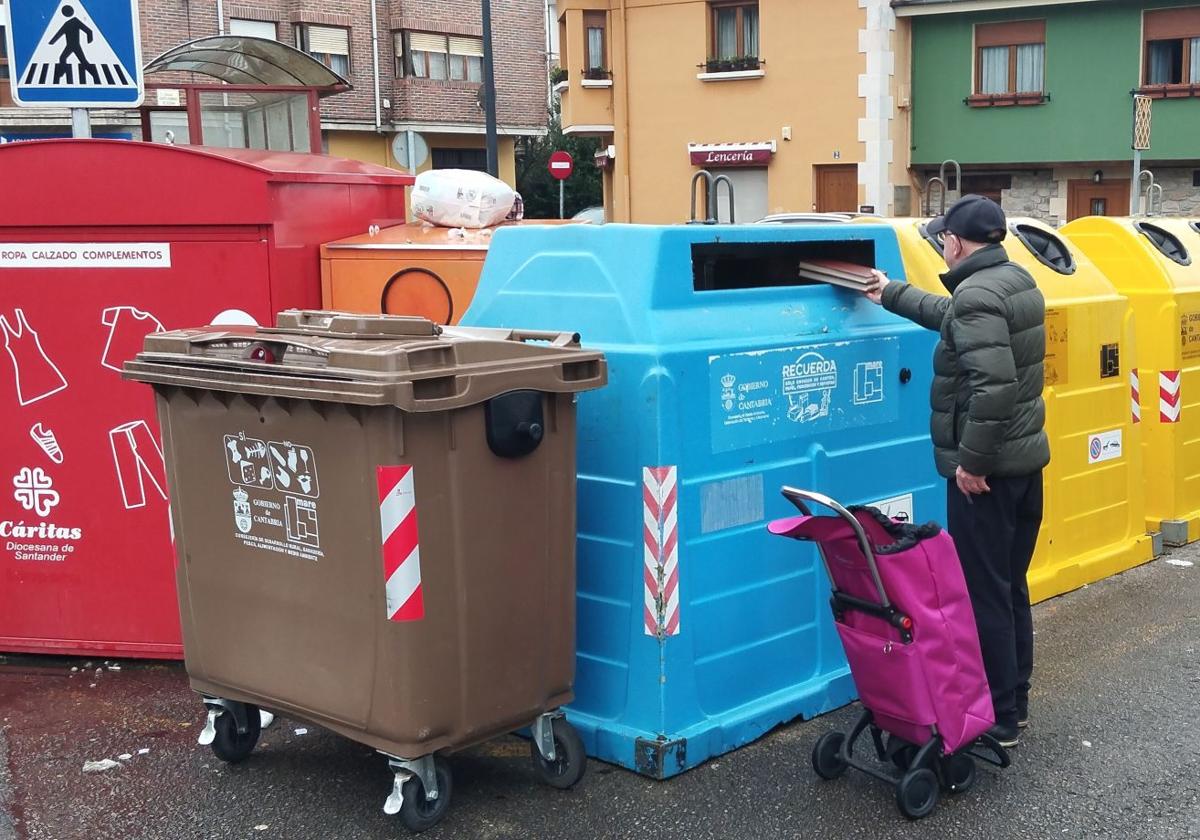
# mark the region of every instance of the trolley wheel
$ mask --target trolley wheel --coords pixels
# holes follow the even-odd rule
[[[906,772],[898,784],[896,792],[897,805],[901,813],[910,820],[918,820],[930,814],[936,806],[939,798],[939,784],[936,774],[927,767]]]
[[[974,758],[970,755],[965,753],[958,753],[945,759],[943,765],[944,781],[946,789],[952,794],[963,793],[971,789],[976,780],[977,770]]]
[[[583,743],[576,729],[563,717],[556,717],[551,722],[555,748],[556,759],[550,762],[544,758],[535,743],[531,741],[531,756],[536,770],[542,782],[552,787],[563,790],[571,788],[581,780],[586,772],[587,760]]]
[[[231,764],[236,764],[246,759],[255,747],[261,731],[261,720],[258,707],[250,704],[244,704],[247,727],[245,734],[238,734],[235,716],[228,709],[218,716],[215,722],[215,737],[211,745],[214,753],[219,759]]]
[[[434,760],[436,777],[439,795],[435,800],[426,799],[424,786],[419,777],[415,775],[403,784],[403,802],[400,812],[401,823],[412,833],[421,833],[433,827],[443,819],[449,808],[453,790],[452,774],[448,762],[439,755]]]
[[[833,780],[844,774],[849,765],[841,758],[841,752],[845,739],[844,733],[835,731],[822,735],[815,744],[812,753],[812,767],[819,777],[826,780]]]

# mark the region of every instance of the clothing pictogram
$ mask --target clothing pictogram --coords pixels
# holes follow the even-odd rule
[[[161,322],[153,315],[130,306],[116,306],[103,310],[101,320],[104,325],[110,328],[101,360],[102,366],[119,373],[122,369],[124,362],[131,360],[142,350],[146,335],[166,331]]]
[[[109,432],[113,460],[125,508],[132,509],[143,507],[146,503],[146,479],[162,499],[167,499],[164,459],[158,443],[144,420],[138,420],[120,425]]]
[[[46,429],[40,421],[31,427],[29,432],[30,436],[43,452],[56,464],[62,464],[64,460],[63,452],[53,429]]]
[[[58,368],[45,353],[38,334],[30,325],[22,309],[14,309],[16,328],[12,326],[5,315],[0,315],[0,330],[4,335],[5,347],[13,369],[19,405],[25,406],[45,398],[67,388],[67,382]]]

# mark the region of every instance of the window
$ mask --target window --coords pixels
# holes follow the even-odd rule
[[[1009,23],[983,24],[976,26],[976,75],[975,94],[982,96],[994,96],[1010,94],[1042,94],[1044,89],[1045,43],[1045,21],[1022,21]]]
[[[584,69],[586,74],[590,78],[604,75],[607,68],[606,51],[606,15],[602,12],[586,12],[584,16],[585,42],[585,53],[586,65]]]
[[[549,58],[553,63],[557,63],[557,57],[559,53],[559,25],[557,7],[557,0],[549,0],[546,13],[547,25],[547,42]]]
[[[1012,185],[1012,176],[1008,174],[975,173],[973,174],[964,174],[962,180],[961,194],[976,194],[989,198],[998,204],[1002,204],[1003,191],[1011,189]]]
[[[481,82],[483,74],[483,40],[477,37],[449,36],[429,33],[409,32],[407,36],[410,64],[406,67],[413,77],[445,81],[445,80]],[[397,39],[397,73],[402,74],[405,68],[402,58],[401,42]]]
[[[711,26],[710,59],[731,60],[741,58],[757,58],[759,54],[759,2],[714,2],[710,4],[712,17]]]
[[[483,72],[483,44],[480,38],[469,37],[449,36],[449,64],[450,78],[454,80],[481,83]]]
[[[431,153],[431,164],[433,169],[458,169],[473,170],[487,172],[487,160],[486,149],[458,149],[432,148]]]
[[[345,28],[307,24],[297,24],[295,28],[296,46],[327,66],[336,73],[347,78],[350,72],[349,30]]]
[[[229,30],[230,35],[256,37],[271,40],[277,40],[276,23],[269,21],[230,19]]]
[[[1144,84],[1149,86],[1188,85],[1200,84],[1200,7],[1146,11],[1144,18]]]
[[[448,80],[448,51],[446,36],[421,33],[409,33],[409,41],[412,75],[417,78],[440,80]]]

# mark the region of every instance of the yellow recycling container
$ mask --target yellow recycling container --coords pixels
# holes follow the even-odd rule
[[[1181,545],[1200,539],[1200,267],[1192,262],[1200,257],[1200,238],[1186,220],[1156,217],[1125,219],[1087,216],[1069,223],[1062,230],[1109,278],[1116,288],[1130,299],[1136,317],[1139,354],[1140,403],[1142,419],[1148,528],[1161,531],[1167,545]]]
[[[1117,293],[1098,268],[1043,223],[1029,219],[1010,219],[1010,234],[1004,244],[1011,259],[1032,273],[1047,301],[1046,412],[1052,459],[1044,474],[1044,521],[1028,576],[1031,600],[1038,602],[1152,560],[1158,550],[1153,537],[1147,533],[1139,431],[1133,408],[1130,372],[1134,364],[1134,326],[1129,301]],[[908,282],[926,291],[947,294],[939,276],[946,271],[938,242],[924,234],[925,219],[891,219],[897,231]]]

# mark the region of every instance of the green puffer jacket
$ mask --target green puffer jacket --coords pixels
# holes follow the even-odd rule
[[[959,464],[969,473],[982,476],[1010,477],[1030,475],[1047,466],[1050,456],[1043,399],[1045,342],[1045,301],[1030,273],[1010,261],[1002,245],[988,245],[942,276],[951,297],[927,293],[905,283],[891,282],[884,287],[883,304],[887,309],[929,329],[939,330],[941,337],[934,354],[934,379],[931,390],[931,432],[937,469],[942,476],[952,478]]]

